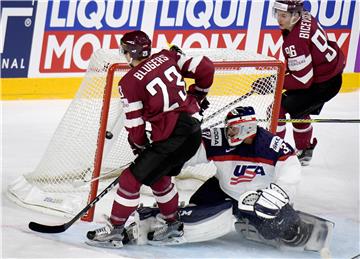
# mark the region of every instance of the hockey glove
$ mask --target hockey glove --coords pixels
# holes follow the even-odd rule
[[[203,114],[205,110],[209,108],[210,103],[207,99],[206,97],[205,97],[200,104],[200,109],[199,113],[201,116],[205,115]]]
[[[193,96],[197,101],[200,106],[202,102],[205,98],[208,92],[202,91],[202,89],[198,87],[194,84],[192,84],[191,86],[190,84],[187,94]]]
[[[138,155],[144,151],[148,144],[143,146],[136,145],[130,137],[128,134],[128,143],[129,143],[131,148],[134,155],[136,156]]]
[[[276,76],[275,75],[271,75],[271,76],[260,78],[253,82],[251,86],[253,91],[258,94],[260,95],[264,95],[273,93],[275,88],[276,78]]]
[[[174,51],[182,55],[186,55],[185,54],[177,45],[171,45],[169,49],[170,51]]]
[[[260,195],[254,205],[254,210],[257,216],[266,219],[273,219],[277,217],[281,210],[285,205],[289,203],[289,198],[285,191],[281,189],[277,184],[271,183],[269,188],[263,189],[256,192]]]

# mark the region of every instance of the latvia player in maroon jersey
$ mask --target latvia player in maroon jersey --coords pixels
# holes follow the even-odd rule
[[[317,21],[304,9],[302,0],[276,0],[273,7],[274,14],[282,31],[283,41],[282,49],[287,65],[287,73],[285,77],[284,86],[285,91],[282,96],[281,107],[279,118],[284,119],[287,112],[292,119],[310,119],[310,114],[318,115],[323,107],[324,103],[330,100],[339,92],[342,82],[342,73],[345,61],[344,56],[337,44],[329,40],[326,33]],[[298,157],[302,165],[308,165],[312,157],[313,150],[317,142],[316,137],[311,141],[313,128],[310,123],[293,123],[293,132],[295,144],[298,151]],[[284,139],[285,133],[285,123],[278,123],[277,134]]]
[[[143,31],[133,31],[125,34],[121,40],[121,50],[131,68],[122,78],[119,83],[119,89],[126,117],[125,122],[125,127],[128,132],[128,140],[137,157],[129,167],[122,172],[107,226],[93,231],[89,231],[87,235],[87,243],[95,246],[117,248],[122,247],[126,240],[125,222],[139,205],[140,189],[142,184],[150,186],[160,211],[159,223],[153,232],[149,232],[148,239],[154,243],[169,243],[173,240],[183,236],[183,223],[178,220],[178,194],[175,186],[171,181],[171,177],[179,174],[185,162],[195,154],[201,142],[201,132],[199,120],[195,118],[202,108],[207,108],[208,102],[205,98],[213,82],[214,70],[213,63],[206,57],[201,56],[192,58],[183,55],[179,49],[174,48],[151,55],[151,40]],[[193,78],[195,82],[186,93],[184,77]]]

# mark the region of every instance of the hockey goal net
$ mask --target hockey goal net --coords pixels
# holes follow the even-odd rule
[[[96,196],[99,182],[101,183],[112,177],[116,177],[134,158],[132,151],[127,142],[127,133],[123,126],[124,115],[117,88],[118,81],[129,69],[124,60],[116,50],[101,50],[95,52],[92,56],[82,83],[75,97],[68,108],[57,128],[42,158],[34,171],[23,175],[8,187],[8,196],[18,204],[52,214],[58,214],[66,216],[76,215],[88,202]],[[258,118],[263,121],[260,125],[274,132],[279,109],[282,86],[284,75],[284,66],[282,62],[269,57],[237,50],[194,50],[185,51],[188,56],[207,55],[214,63],[216,68],[214,82],[209,94],[210,108],[206,110],[202,127],[223,126],[222,122],[227,112],[238,105],[250,105],[254,107]],[[215,174],[211,164],[184,169],[179,178],[195,178],[203,181]],[[92,221],[94,211],[90,211],[84,220]],[[251,85],[258,79],[256,91],[252,90]],[[260,78],[271,78],[271,80],[258,80]]]

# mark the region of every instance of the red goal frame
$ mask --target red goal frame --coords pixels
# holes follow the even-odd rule
[[[129,69],[128,65],[123,63],[114,63],[109,68],[107,73],[106,84],[104,89],[102,110],[101,111],[101,116],[98,135],[96,152],[94,158],[94,170],[92,174],[92,179],[97,179],[91,183],[89,196],[88,197],[88,204],[97,196],[98,187],[99,183],[98,178],[100,174],[103,156],[104,147],[107,124],[110,104],[114,75],[117,70],[125,70]],[[215,68],[232,68],[251,67],[260,68],[268,67],[277,68],[278,73],[276,89],[274,95],[274,101],[272,115],[272,119],[269,130],[273,133],[276,131],[277,123],[280,107],[282,89],[285,73],[285,67],[284,63],[278,60],[263,60],[261,61],[228,61],[214,62]],[[82,217],[82,221],[93,221],[95,210],[95,205]]]

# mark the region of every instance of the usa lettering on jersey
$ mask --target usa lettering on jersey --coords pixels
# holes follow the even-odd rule
[[[256,175],[265,175],[265,173],[264,168],[260,165],[237,165],[234,170],[233,175],[236,177],[232,177],[230,180],[230,185],[235,185],[242,182],[251,182]]]

